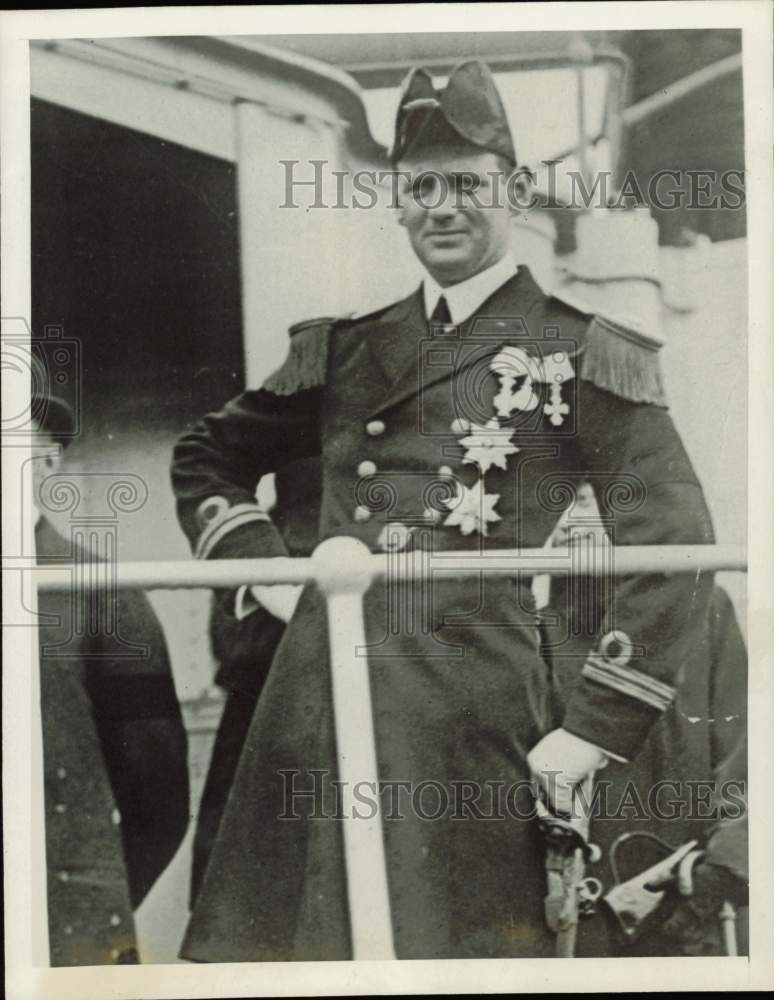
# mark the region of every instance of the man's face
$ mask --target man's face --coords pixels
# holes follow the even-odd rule
[[[493,153],[479,151],[472,147],[463,147],[457,150],[429,149],[401,163],[400,170],[410,175],[410,179],[402,181],[399,200],[400,222],[407,230],[414,252],[428,271],[442,286],[458,283],[497,263],[509,249],[511,214],[506,193],[506,174],[503,161]]]

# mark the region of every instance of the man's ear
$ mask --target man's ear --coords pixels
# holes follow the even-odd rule
[[[63,459],[63,449],[61,443],[53,442],[51,446],[51,450],[42,457],[42,462],[46,469],[46,475],[50,475],[56,473],[61,467]]]
[[[64,455],[64,450],[61,444],[58,444],[56,451],[52,451],[48,457],[49,468],[54,472],[58,471],[63,463]]]

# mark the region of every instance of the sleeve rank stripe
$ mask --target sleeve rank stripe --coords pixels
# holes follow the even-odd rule
[[[649,704],[661,711],[669,707],[675,696],[675,689],[640,672],[616,666],[601,658],[592,655],[587,661],[582,670],[582,675],[595,682]]]
[[[199,539],[195,552],[195,556],[198,560],[207,558],[217,544],[230,532],[251,522],[271,522],[270,517],[258,508],[250,505],[239,505],[230,509],[225,518],[212,522],[205,530]]]
[[[642,686],[663,697],[673,700],[675,693],[675,688],[670,685],[633,668],[619,664],[603,656],[593,653],[587,658],[597,666],[623,679]]]

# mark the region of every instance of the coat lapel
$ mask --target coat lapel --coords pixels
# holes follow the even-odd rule
[[[390,394],[406,375],[416,370],[418,346],[427,335],[427,328],[421,287],[385,315],[377,326],[369,331],[368,340],[371,357],[375,365],[383,375],[386,394]]]
[[[410,296],[396,303],[383,312],[372,317],[367,316],[351,320],[335,332],[335,367],[339,377],[346,381],[355,379],[360,386],[365,385],[371,398],[378,400],[390,391],[397,377],[395,344],[397,331],[406,331],[402,347],[405,352],[405,336],[413,336],[416,340],[416,333],[410,334],[415,328],[416,320],[413,315],[421,308],[421,293],[413,292]]]
[[[472,365],[480,362],[483,350],[490,354],[493,348],[510,341],[516,336],[540,336],[539,331],[529,331],[528,320],[545,296],[526,267],[520,267],[516,275],[493,293],[465,323],[451,335],[443,333],[431,337],[424,315],[421,291],[409,300],[409,308],[380,332],[372,330],[368,336],[383,371],[398,356],[406,357],[406,345],[410,343],[410,360],[395,377],[384,398],[376,403],[373,413],[379,413],[422,393],[430,386],[457,376]],[[403,351],[389,352],[389,361],[381,352],[400,340]]]

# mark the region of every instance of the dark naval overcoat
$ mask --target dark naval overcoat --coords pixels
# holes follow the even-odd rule
[[[252,499],[257,478],[299,457],[321,455],[324,476],[318,537],[355,536],[375,552],[402,549],[492,553],[504,548],[543,546],[567,500],[567,482],[580,475],[591,481],[602,510],[615,513],[616,544],[711,543],[713,535],[702,492],[665,406],[655,344],[641,334],[546,296],[523,266],[460,327],[427,327],[420,292],[363,319],[304,324],[294,331],[287,361],[259,390],[247,391],[181,437],[175,451],[172,476],[182,524],[200,558],[285,555],[281,536]],[[624,758],[634,756],[654,723],[672,702],[694,616],[705,614],[712,579],[690,575],[620,578],[603,632],[608,641],[589,657],[570,701],[557,718],[549,668],[541,655],[528,577],[460,578],[436,572],[431,581],[415,585],[380,579],[367,591],[364,606],[395,943],[398,958],[529,957],[552,955],[553,941],[543,918],[544,850],[532,809],[527,754],[556,725]],[[202,962],[351,958],[341,823],[336,818],[336,761],[324,600],[308,585],[281,643],[254,716],[216,846],[181,950],[184,957]]]
[[[111,964],[138,961],[133,914],[182,843],[189,820],[187,741],[162,628],[146,596],[140,591],[120,590],[81,609],[71,592],[41,592],[39,600],[39,631],[50,962],[54,966]],[[44,565],[89,560],[89,555],[59,534],[43,517],[36,528],[37,561]],[[84,610],[88,613],[86,629],[76,627]]]

